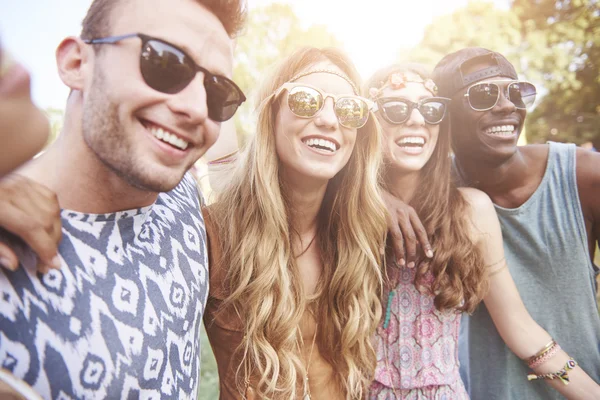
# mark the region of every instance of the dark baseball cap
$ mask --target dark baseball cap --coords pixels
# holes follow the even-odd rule
[[[432,77],[439,89],[439,96],[451,97],[460,90],[480,80],[492,77],[503,76],[513,79],[518,79],[516,71],[512,64],[501,54],[484,48],[476,47],[468,47],[447,55],[435,66]],[[486,66],[468,74],[468,67],[477,64]]]

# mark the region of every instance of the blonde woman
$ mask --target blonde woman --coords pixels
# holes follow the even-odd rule
[[[359,96],[359,76],[349,59],[337,50],[301,49],[285,59],[260,88],[257,132],[238,160],[229,184],[205,213],[210,249],[210,293],[204,320],[219,368],[221,399],[355,399],[365,397],[377,360],[371,339],[381,318],[380,289],[382,281],[379,250],[385,237],[385,211],[377,190],[377,174],[380,156],[378,130],[370,111],[371,102]]]

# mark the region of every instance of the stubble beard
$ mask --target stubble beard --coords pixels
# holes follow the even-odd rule
[[[142,162],[136,162],[135,153],[132,148],[133,144],[127,140],[129,136],[119,118],[117,104],[111,101],[103,88],[107,87],[101,72],[97,72],[94,76],[92,87],[83,107],[82,133],[85,142],[88,147],[101,163],[121,179],[131,186],[139,190],[151,192],[166,192],[171,190],[180,182],[170,183],[170,179],[157,179],[157,174],[152,174]]]

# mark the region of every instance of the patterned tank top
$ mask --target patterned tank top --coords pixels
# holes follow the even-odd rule
[[[448,386],[462,385],[460,378],[457,350],[458,335],[460,323],[460,314],[453,311],[440,311],[435,308],[433,295],[421,293],[416,287],[414,281],[416,269],[402,268],[398,269],[393,267],[389,269],[398,276],[398,285],[389,293],[384,306],[386,310],[382,323],[378,329],[376,337],[377,361],[375,381],[385,386],[401,390],[407,390],[435,386]],[[427,273],[424,278],[426,284],[433,282],[433,274]]]

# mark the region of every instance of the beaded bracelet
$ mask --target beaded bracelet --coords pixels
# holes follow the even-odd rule
[[[528,364],[529,363],[530,363],[535,359],[541,356],[551,349],[551,347],[553,347],[555,343],[554,339],[551,339],[541,350],[534,355],[530,357],[526,360]]]
[[[562,381],[564,385],[569,385],[570,379],[567,372],[573,369],[579,364],[575,360],[571,358],[566,363],[564,368],[554,373],[540,374],[531,374],[527,375],[528,381],[539,379],[548,379],[552,380],[554,379],[558,379]]]
[[[553,345],[546,352],[534,359],[529,362],[528,363],[529,368],[534,369],[538,367],[549,360],[551,358],[557,354],[561,349],[560,345],[558,345],[555,341]]]

